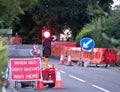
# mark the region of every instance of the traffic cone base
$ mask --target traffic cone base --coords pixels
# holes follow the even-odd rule
[[[36,90],[43,90],[47,88],[44,87],[44,83],[40,81],[37,81],[37,85],[35,89]]]
[[[63,88],[62,85],[62,81],[56,81],[55,83],[55,85],[56,83],[55,88]]]
[[[71,61],[68,61],[66,65],[69,66],[73,66]]]
[[[69,66],[74,66],[72,65],[71,56],[68,56],[68,60],[66,65]]]
[[[55,68],[53,63],[51,68],[55,69],[53,68]]]
[[[61,54],[59,64],[64,65],[64,59],[62,58],[64,58],[63,54]]]
[[[60,60],[59,64],[64,65],[64,60]]]

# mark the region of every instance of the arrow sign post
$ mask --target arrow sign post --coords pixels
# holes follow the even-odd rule
[[[90,49],[94,48],[95,44],[94,40],[91,38],[85,37],[87,38],[83,38],[80,42],[80,46],[85,50],[92,50]]]

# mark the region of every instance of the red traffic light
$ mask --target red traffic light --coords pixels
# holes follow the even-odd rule
[[[50,38],[51,36],[51,35],[50,31],[46,31],[43,33],[43,37],[46,38]]]

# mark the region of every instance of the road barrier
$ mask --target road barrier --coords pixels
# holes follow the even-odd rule
[[[113,50],[111,49],[107,49],[107,51],[105,53],[105,60],[106,64],[114,64],[117,60],[117,58]]]
[[[68,47],[67,54],[68,54],[71,56],[71,60],[75,61],[79,61],[81,57],[81,48],[79,47],[70,47],[69,49]],[[65,55],[67,56],[69,55]]]
[[[65,58],[63,59],[68,61],[68,56],[70,60],[71,58],[71,61],[76,61],[81,63],[82,62],[89,62],[91,64],[116,64],[114,63],[118,61],[118,60],[115,53],[114,52],[111,48],[94,48],[91,50],[87,51],[82,49],[83,48],[77,47],[70,47],[62,46],[60,45],[61,46],[56,45],[58,46],[53,46],[52,49],[53,50],[52,53],[53,51],[52,55],[58,57],[62,56],[61,55],[61,52],[64,57],[61,59]]]
[[[100,63],[105,64],[106,62],[105,63],[106,60],[106,55],[105,57],[107,49],[105,48],[94,48],[92,54],[92,59],[91,63],[96,64],[102,64]]]
[[[87,51],[82,49],[81,56],[82,57],[81,60],[85,62],[91,62],[92,58],[92,50]]]
[[[51,55],[56,57],[60,57],[61,53],[65,53],[63,54],[65,55],[69,47],[75,47],[76,46],[76,42],[52,42],[51,45],[52,49],[51,47]]]
[[[51,43],[52,46],[57,46],[55,45],[60,46],[72,47],[76,47],[77,45],[77,43],[75,42],[62,42],[56,41]]]

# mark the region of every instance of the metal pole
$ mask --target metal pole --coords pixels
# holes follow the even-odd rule
[[[48,57],[45,57],[45,68],[46,68],[50,67],[48,65],[49,61]]]

